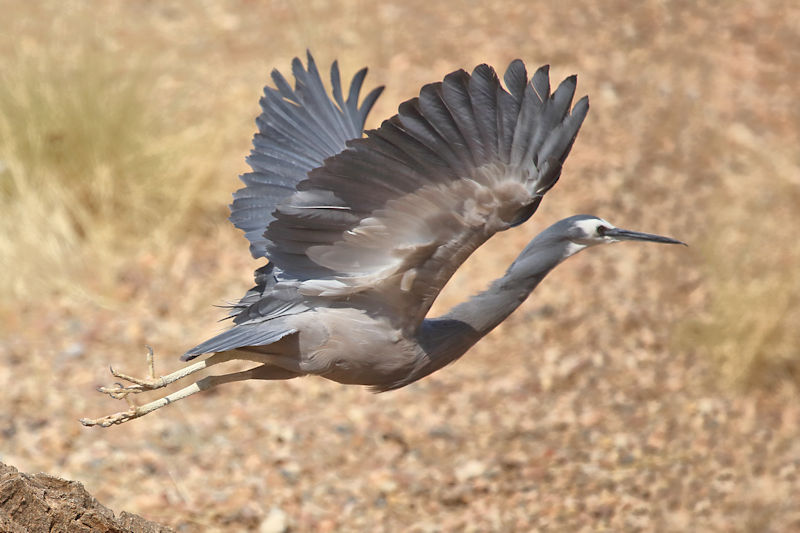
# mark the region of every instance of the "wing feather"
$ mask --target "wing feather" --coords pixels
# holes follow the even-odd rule
[[[353,78],[345,102],[338,66],[335,62],[331,67],[330,77],[332,98],[328,96],[313,57],[308,52],[306,66],[296,57],[292,63],[292,72],[295,78],[294,89],[279,71],[275,70],[270,74],[275,87],[266,87],[260,102],[263,111],[256,121],[259,130],[254,137],[252,150],[246,161],[254,171],[240,176],[246,186],[234,194],[230,219],[235,226],[243,230],[250,243],[251,254],[256,258],[266,256],[267,241],[263,234],[273,219],[277,205],[296,191],[297,186],[313,168],[321,166],[324,160],[344,150],[347,141],[361,136],[366,117],[383,88],[379,87],[370,92],[359,105],[359,96],[367,70],[362,68]]]
[[[512,61],[504,74],[503,79],[510,94],[518,101],[522,100],[523,94],[529,84],[526,67],[522,61],[518,59]]]
[[[263,234],[276,215],[276,205],[291,195],[294,205],[278,215],[296,221],[313,221],[308,227],[292,222],[287,223],[282,244],[283,264],[293,264],[293,257],[302,258],[294,268],[293,276],[311,275],[304,272],[302,263],[309,245],[325,245],[336,241],[342,233],[362,219],[365,213],[357,214],[332,193],[322,190],[298,191],[297,187],[311,170],[322,165],[324,160],[344,150],[348,140],[361,137],[367,115],[382,91],[382,87],[375,88],[359,103],[359,96],[367,72],[365,68],[355,73],[345,101],[338,65],[335,61],[330,70],[331,97],[326,91],[313,58],[309,52],[305,68],[297,57],[291,64],[295,81],[294,89],[279,71],[275,70],[270,74],[275,88],[266,87],[260,102],[262,113],[256,120],[258,130],[253,139],[253,148],[247,160],[253,171],[239,177],[246,186],[234,193],[230,219],[236,227],[243,230],[250,243],[251,254],[256,258],[266,256],[268,241]],[[230,350],[244,346],[270,344],[296,331],[286,324],[285,316],[308,310],[303,297],[297,291],[298,284],[282,280],[281,269],[271,262],[255,272],[256,285],[230,310],[235,327],[191,349],[182,358],[188,360],[204,353]]]
[[[471,98],[471,110],[466,111],[473,113],[480,131],[483,145],[489,148],[488,161],[496,160],[498,155],[497,146],[497,105],[496,96],[499,85],[499,80],[494,70],[486,65],[480,65],[473,72],[469,81],[469,91]]]
[[[472,161],[475,166],[483,165],[489,160],[487,147],[483,145],[483,140],[478,126],[476,113],[472,112],[473,108],[469,91],[469,74],[462,69],[446,76],[443,82],[441,94],[442,100],[451,116],[467,146],[472,157]]]
[[[473,158],[470,146],[462,135],[451,112],[444,102],[442,93],[443,89],[443,83],[426,85],[420,93],[419,102],[419,110],[426,121],[431,125],[438,135],[451,150],[455,158],[455,162],[448,162],[453,169],[467,175],[470,168],[477,166]]]
[[[348,141],[347,149],[310,172],[294,193],[278,205],[275,218],[266,231],[267,254],[280,270],[282,278],[295,280],[302,295],[347,300],[347,304],[385,313],[403,327],[414,328],[421,322],[438,293],[460,264],[491,235],[526,220],[535,210],[543,194],[558,180],[562,165],[589,107],[584,98],[569,112],[575,89],[575,77],[567,78],[551,96],[547,67],[541,67],[529,81],[523,62],[514,61],[504,75],[507,91],[492,68],[481,64],[470,74],[460,70],[448,75],[443,82],[423,86],[418,97],[402,103],[397,114],[363,138]],[[329,202],[322,207],[309,202],[309,196],[325,195]]]

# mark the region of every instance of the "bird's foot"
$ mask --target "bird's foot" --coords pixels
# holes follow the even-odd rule
[[[226,382],[250,378],[236,377],[243,373],[236,373],[228,374],[221,377],[209,376],[188,386],[143,405],[137,405],[130,399],[129,395],[162,388],[190,375],[216,364],[228,361],[234,358],[231,352],[217,354],[159,378],[155,378],[153,350],[147,345],[148,353],[147,358],[149,373],[149,377],[144,379],[133,377],[111,369],[112,375],[132,384],[125,386],[121,382],[112,387],[98,387],[99,391],[108,395],[115,399],[124,399],[129,405],[129,410],[95,419],[84,418],[79,421],[84,425],[107,427],[141,417],[153,411],[222,382]]]
[[[119,384],[119,387],[113,388],[100,387],[98,390],[107,394],[116,399],[124,399],[129,405],[129,410],[116,413],[95,419],[85,418],[81,418],[80,421],[84,426],[95,426],[108,427],[115,424],[121,424],[134,418],[137,418],[150,411],[145,411],[143,407],[137,406],[127,395],[132,392],[141,392],[141,390],[134,391]],[[152,357],[152,350],[148,345],[149,354],[148,358]],[[113,375],[120,377],[118,374]]]
[[[154,355],[153,350],[150,346],[146,346],[147,350],[148,378],[138,378],[116,371],[113,367],[109,369],[113,376],[133,384],[128,386],[118,383],[111,387],[99,387],[98,391],[108,395],[115,399],[121,399],[126,398],[128,394],[137,394],[145,391],[154,390],[165,387],[168,383],[163,377],[156,378],[154,364]]]
[[[80,418],[80,423],[89,427],[93,426],[108,427],[117,424],[121,424],[130,420],[141,416],[146,413],[141,412],[141,407],[131,404],[128,410],[109,415],[95,419],[85,418]]]

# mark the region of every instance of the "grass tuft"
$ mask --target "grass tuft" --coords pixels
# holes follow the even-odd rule
[[[795,269],[800,262],[800,248],[796,244],[796,232],[800,224],[800,190],[796,178],[800,163],[769,148],[767,140],[757,140],[744,129],[733,127],[727,141],[738,146],[732,151],[722,180],[724,187],[718,191],[709,214],[709,224],[704,241],[698,242],[709,298],[706,316],[684,323],[679,330],[679,342],[711,357],[725,383],[747,389],[765,389],[788,383],[800,387],[800,294],[800,273]],[[758,182],[753,176],[768,177],[770,183]]]
[[[132,248],[149,249],[175,241],[175,235],[203,231],[202,211],[218,207],[219,202],[209,203],[202,194],[212,176],[209,166],[201,171],[186,164],[192,159],[176,155],[197,142],[204,132],[190,129],[179,131],[162,117],[170,116],[164,102],[157,101],[156,74],[128,59],[122,61],[119,56],[84,51],[69,60],[52,54],[30,57],[18,53],[0,77],[0,266],[6,274],[0,278],[0,294],[16,297],[70,288],[77,275],[86,270],[101,287],[113,281],[115,267]],[[95,267],[99,264],[110,266],[105,274]]]

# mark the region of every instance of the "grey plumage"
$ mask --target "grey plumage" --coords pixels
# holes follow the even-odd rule
[[[270,168],[261,165],[263,154],[276,154],[286,141],[271,148],[264,126],[256,136],[257,146],[248,161],[264,177],[254,186],[251,173],[242,177],[248,186],[236,193],[231,219],[240,222],[242,213],[255,211],[261,218],[250,217],[245,228],[252,247],[263,248],[272,265],[273,284],[258,292],[262,297],[254,302],[252,292],[244,298],[235,328],[186,352],[185,361],[204,353],[240,348],[262,337],[260,329],[277,327],[275,317],[306,311],[310,302],[301,296],[317,297],[314,306],[335,306],[342,297],[367,311],[373,310],[377,299],[392,324],[411,332],[419,325],[439,291],[465,258],[496,231],[506,229],[531,215],[540,197],[559,177],[561,165],[587,111],[589,102],[584,97],[569,115],[569,108],[575,89],[575,77],[568,78],[550,98],[545,66],[539,72],[541,98],[529,81],[522,61],[513,61],[504,77],[509,91],[504,90],[492,68],[481,65],[471,75],[459,70],[440,82],[423,86],[419,96],[400,105],[399,113],[363,137],[345,127],[341,116],[352,118],[352,107],[336,108],[325,93],[311,56],[307,72],[294,60],[295,92],[278,73],[272,73],[278,89],[266,89],[265,94],[279,93],[302,108],[291,108],[311,126],[297,136],[308,142],[297,151],[316,146],[316,157],[334,156],[313,170],[291,190],[286,186],[288,173],[269,177],[287,168],[277,162]],[[491,196],[509,185],[517,185],[518,205],[502,206],[508,219],[491,221],[471,206],[480,194]],[[490,114],[472,96],[492,94],[497,105]],[[409,289],[400,288],[397,279],[387,283],[387,277],[401,277],[412,270],[416,273]],[[269,125],[272,107],[283,110],[276,102],[261,103],[265,110],[258,122]],[[349,136],[346,149],[337,154],[335,140]],[[342,92],[334,74],[332,83],[335,94]],[[263,215],[274,204],[271,221]],[[477,217],[474,223],[465,223],[464,216]],[[360,128],[367,113],[357,117]],[[252,227],[260,223],[262,235]]]
[[[298,58],[293,61],[294,90],[277,70],[271,75],[276,88],[266,88],[249,163],[254,171],[240,177],[246,186],[235,193],[230,219],[247,236],[253,257],[266,257],[270,262],[256,271],[256,284],[231,310],[233,327],[187,351],[182,360],[213,353],[208,358],[160,379],[139,380],[115,373],[134,385],[103,389],[116,397],[164,386],[197,370],[236,358],[260,364],[247,372],[212,376],[145,406],[86,423],[105,425],[122,422],[219,383],[249,379],[286,379],[310,373],[343,383],[367,385],[380,392],[408,385],[456,359],[518,307],[549,271],[566,258],[590,245],[627,240],[679,243],[673,239],[619,229],[599,218],[581,214],[558,222],[533,239],[504,274],[486,290],[437,318],[425,318],[433,301],[462,262],[492,235],[524,222],[534,213],[545,193],[553,187],[589,108],[586,96],[572,106],[577,77],[566,78],[551,95],[547,65],[538,69],[530,79],[521,60],[513,61],[504,74],[505,89],[491,66],[479,65],[470,74],[460,69],[421,89],[419,96],[400,104],[398,113],[373,130],[362,132],[366,116],[382,89],[374,89],[358,104],[366,68],[354,77],[345,101],[336,62],[331,69],[331,97],[326,91],[310,53],[305,69]]]
[[[307,70],[303,68],[301,61],[297,58],[291,63],[296,82],[293,90],[279,71],[273,69],[272,78],[276,88],[265,87],[260,103],[263,111],[256,121],[259,130],[253,140],[253,150],[246,160],[254,171],[240,176],[246,186],[235,193],[230,219],[236,227],[244,231],[251,244],[251,253],[256,258],[265,256],[266,242],[263,235],[279,202],[292,194],[309,171],[320,166],[325,159],[343,151],[346,141],[360,136],[367,115],[382,91],[382,86],[373,90],[358,104],[360,90],[367,72],[366,68],[358,72],[352,80],[347,100],[343,100],[338,64],[333,62],[330,74],[335,103],[328,97],[313,58],[309,52]]]

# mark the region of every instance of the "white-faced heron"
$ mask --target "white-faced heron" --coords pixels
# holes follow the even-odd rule
[[[235,193],[229,220],[246,234],[253,257],[270,261],[255,272],[255,285],[232,309],[233,327],[185,352],[184,362],[209,353],[207,358],[158,379],[153,375],[150,351],[150,378],[140,379],[111,371],[132,384],[99,389],[116,398],[160,388],[200,370],[230,360],[246,360],[258,364],[249,370],[208,377],[153,402],[99,419],[82,419],[83,424],[107,426],[139,417],[172,402],[220,384],[251,379],[280,380],[312,374],[345,384],[366,385],[379,392],[407,386],[452,362],[510,315],[556,265],[586,247],[625,240],[681,243],[671,238],[620,229],[597,217],[579,214],[559,221],[534,238],[503,275],[486,290],[437,318],[426,318],[433,301],[466,258],[495,233],[525,222],[536,210],[544,194],[554,186],[589,106],[585,96],[570,110],[577,79],[569,76],[551,95],[547,65],[538,69],[529,80],[522,60],[513,61],[504,74],[505,89],[492,68],[481,64],[470,74],[460,69],[421,89],[419,97],[401,103],[398,113],[374,130],[362,132],[366,117],[383,88],[374,89],[358,104],[366,68],[356,73],[345,100],[336,62],[331,66],[331,95],[326,91],[310,53],[305,68],[299,59],[293,60],[294,89],[277,70],[271,74],[276,88],[266,87],[249,162],[253,171],[240,176],[246,186]]]

